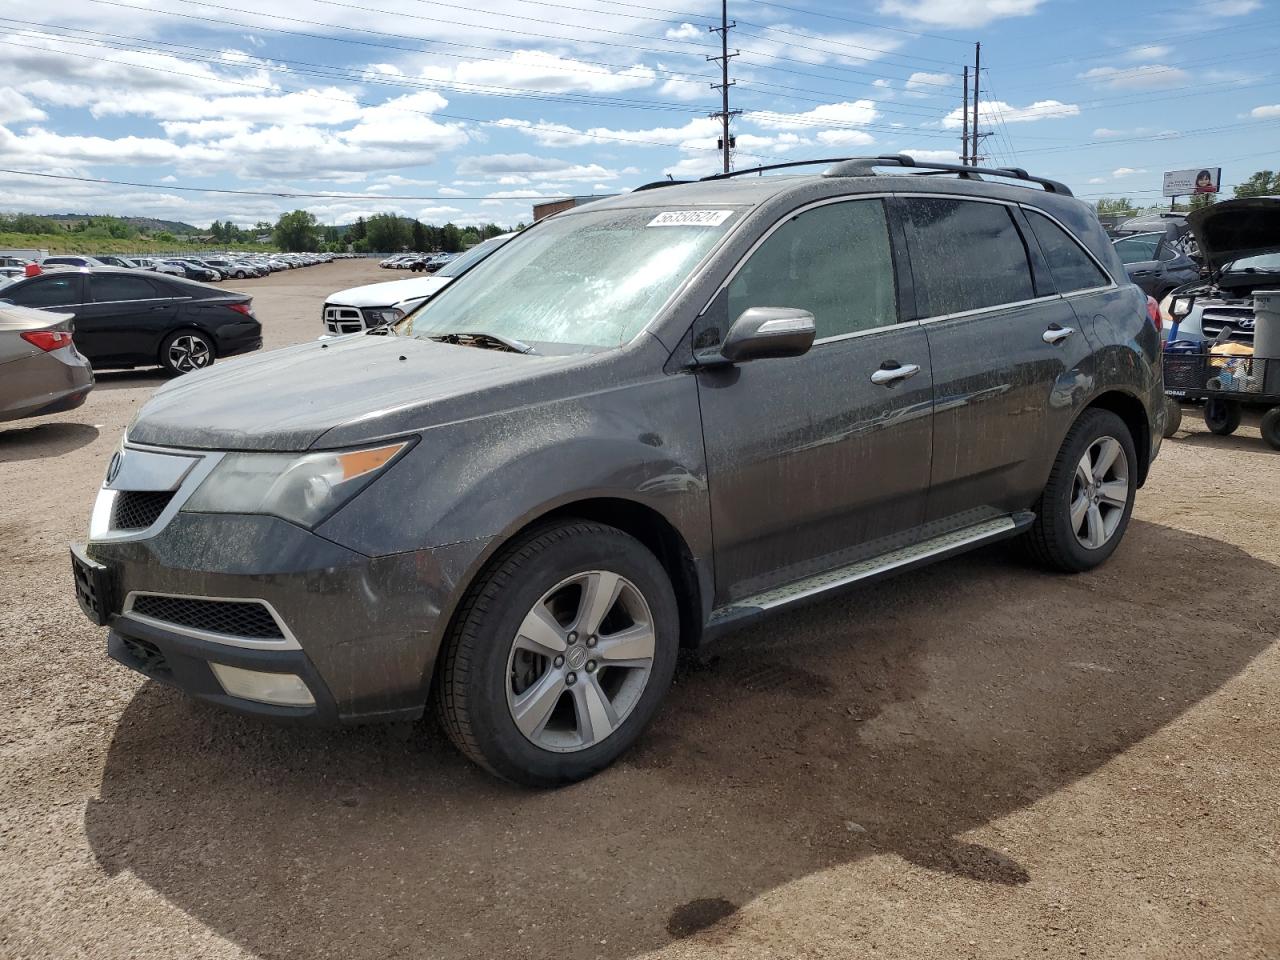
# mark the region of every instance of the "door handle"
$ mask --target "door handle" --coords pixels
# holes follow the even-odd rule
[[[871,374],[871,382],[878,385],[891,386],[897,382],[908,379],[920,372],[920,366],[912,364],[898,364],[894,361],[886,361],[882,367]]]
[[[1055,323],[1051,325],[1042,335],[1043,341],[1048,344],[1056,345],[1063,341],[1075,332],[1073,328],[1064,328]]]

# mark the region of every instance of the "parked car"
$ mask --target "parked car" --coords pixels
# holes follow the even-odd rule
[[[195,261],[187,259],[172,258],[161,262],[164,265],[182,271],[181,276],[193,280],[204,282],[214,282],[220,280],[221,276],[218,272]]]
[[[0,421],[47,415],[74,409],[82,404],[94,385],[94,378],[88,360],[78,352],[73,341],[70,315],[26,308],[0,302],[0,409]]]
[[[19,281],[0,290],[0,300],[23,306],[74,314],[76,346],[97,369],[159,365],[175,376],[208,366],[217,359],[259,349],[262,343],[261,326],[252,309],[252,298],[243,294],[219,290],[181,279],[113,268],[59,272]]]
[[[149,262],[148,270],[167,275],[181,277],[187,277],[188,268],[180,263],[162,259],[154,259]]]
[[[632,744],[656,712],[674,673],[677,650],[828,592],[1014,536],[1048,567],[1079,573],[1099,565],[1118,547],[1161,439],[1164,411],[1158,334],[1091,208],[1061,185],[1018,172],[928,165],[918,177],[910,157],[842,161],[819,176],[755,176],[651,187],[541,220],[390,330],[294,346],[160,388],[136,414],[99,495],[88,545],[73,548],[78,598],[93,622],[110,626],[108,654],[151,678],[244,713],[320,723],[418,717],[431,698],[457,747],[491,772],[525,784],[556,785],[598,772]]]
[[[41,262],[42,268],[59,267],[72,267],[79,268],[104,266],[103,262],[94,257],[70,255],[58,255],[43,258]]]
[[[131,269],[139,269],[142,265],[138,262],[126,257],[111,255],[99,255],[97,258],[102,265]]]
[[[1280,197],[1259,197],[1223,201],[1191,214],[1189,219],[1209,272],[1205,279],[1180,287],[1168,294],[1160,305],[1170,327],[1170,340],[1197,343],[1208,341],[1233,342],[1253,346],[1255,318],[1252,293],[1256,290],[1280,290]]]
[[[327,336],[359,333],[371,328],[396,322],[428,300],[456,278],[497,250],[518,234],[510,233],[491,238],[473,247],[465,254],[454,259],[432,276],[364,285],[337,292],[328,297],[322,309],[322,320]]]
[[[1180,251],[1173,241],[1177,238],[1165,233],[1144,233],[1115,240],[1113,244],[1123,263],[1127,274],[1145,293],[1159,300],[1175,288],[1194,281],[1200,277],[1200,267],[1198,263]]]

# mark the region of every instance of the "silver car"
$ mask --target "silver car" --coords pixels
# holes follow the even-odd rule
[[[76,349],[72,337],[72,315],[57,313],[0,303],[0,422],[61,412],[80,406],[94,385],[94,377],[88,360]]]

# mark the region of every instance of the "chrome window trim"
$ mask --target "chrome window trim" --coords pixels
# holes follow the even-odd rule
[[[158,591],[135,590],[129,592],[125,598],[122,614],[134,620],[186,636],[211,642],[248,649],[285,650],[302,650],[301,646],[284,620],[270,602],[256,597],[223,597],[175,594]],[[283,635],[282,639],[248,638],[190,627],[132,612],[136,598],[142,596],[156,596],[168,598],[217,602],[256,603],[262,605],[273,619]]]
[[[913,320],[899,322],[827,337],[815,340],[812,346],[816,347],[827,344],[845,341],[879,333],[896,330],[915,329],[920,328],[920,321]]]
[[[949,320],[973,317],[991,313],[1008,311],[1030,305],[1063,299],[1062,294],[1054,294],[1032,298],[947,314],[921,318],[918,322],[922,324],[930,324]]]
[[[158,297],[154,298],[142,298],[127,300],[104,301],[90,300],[84,302],[83,306],[98,305],[109,305],[125,303],[151,303],[172,300],[181,298],[173,297]]]

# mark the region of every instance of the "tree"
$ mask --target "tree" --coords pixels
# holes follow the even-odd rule
[[[315,251],[318,246],[318,233],[316,216],[304,210],[296,210],[280,217],[273,230],[275,243],[283,250],[289,252]]]
[[[366,226],[368,244],[371,250],[390,252],[402,250],[411,240],[411,232],[407,223],[394,213],[375,214],[368,219]]]
[[[450,222],[445,224],[441,231],[440,246],[444,252],[453,253],[460,252],[463,248],[462,234],[457,226]]]
[[[353,243],[366,239],[367,235],[365,219],[361,216],[351,226],[348,231],[347,238]]]
[[[1280,194],[1280,174],[1269,170],[1262,170],[1255,173],[1245,181],[1235,187],[1234,196],[1238,198],[1265,196],[1270,196]]]
[[[429,247],[429,241],[427,236],[427,232],[424,226],[419,220],[415,219],[412,223],[412,245],[415,251],[424,252],[428,251]]]
[[[1187,206],[1189,212],[1207,207],[1215,203],[1217,199],[1216,194],[1199,194],[1192,196]]]
[[[1101,215],[1133,216],[1136,212],[1132,201],[1128,198],[1101,198],[1096,203],[1097,212]]]

